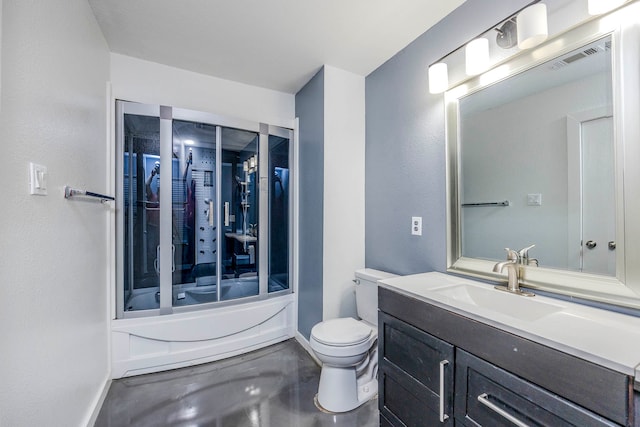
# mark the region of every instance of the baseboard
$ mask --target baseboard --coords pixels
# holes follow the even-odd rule
[[[318,359],[315,354],[308,341],[299,331],[296,331],[295,336],[294,338],[298,341],[301,346],[306,350],[318,366],[322,367],[322,364]]]
[[[93,427],[96,422],[101,409],[110,388],[112,381],[108,376],[103,385],[101,393],[97,396],[92,407],[93,408],[90,413],[87,422],[84,424],[88,427]]]

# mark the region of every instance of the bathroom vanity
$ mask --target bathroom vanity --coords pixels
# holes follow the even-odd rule
[[[571,426],[639,426],[640,387],[636,380],[636,368],[640,362],[640,318],[625,315],[538,295],[528,298],[497,291],[492,285],[440,273],[426,273],[381,281],[379,289],[379,404],[382,426]]]

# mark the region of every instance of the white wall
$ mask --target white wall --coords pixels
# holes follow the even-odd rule
[[[107,259],[107,217],[110,206],[98,203],[64,200],[63,185],[68,184],[100,192],[106,189],[106,112],[105,89],[109,74],[108,48],[86,0],[4,0],[2,15],[2,85],[0,123],[2,200],[0,204],[0,275],[1,281],[0,336],[2,341],[0,353],[0,426],[78,426],[86,423],[108,377]],[[30,160],[48,167],[48,196],[28,195],[28,168]]]
[[[356,316],[353,277],[354,271],[365,266],[364,233],[365,191],[365,77],[325,65],[324,70],[324,146],[323,269],[323,319],[350,316]]]
[[[192,72],[123,55],[111,53],[111,79],[113,87],[113,96],[118,99],[143,103],[165,105],[210,113],[291,128],[295,117],[295,99],[294,95],[235,82]]]

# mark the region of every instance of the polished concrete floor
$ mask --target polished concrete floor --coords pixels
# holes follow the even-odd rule
[[[229,359],[198,366],[128,378],[113,381],[96,423],[97,427],[148,426],[282,427],[318,427],[329,426],[362,427],[379,425],[379,416],[375,399],[348,413],[334,415],[322,412],[315,407],[313,399],[318,387],[320,369],[302,347],[293,339],[282,343]]]

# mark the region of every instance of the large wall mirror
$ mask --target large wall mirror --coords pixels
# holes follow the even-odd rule
[[[523,267],[522,283],[529,287],[629,307],[640,308],[640,243],[640,173],[640,119],[639,98],[640,20],[627,18],[638,14],[639,4],[635,3],[607,16],[589,21],[560,35],[531,51],[522,52],[506,63],[445,93],[447,119],[449,232],[448,237],[448,271],[494,280],[503,278],[492,270],[494,264],[505,259],[505,247],[518,250],[534,245],[529,251],[529,265]]]

